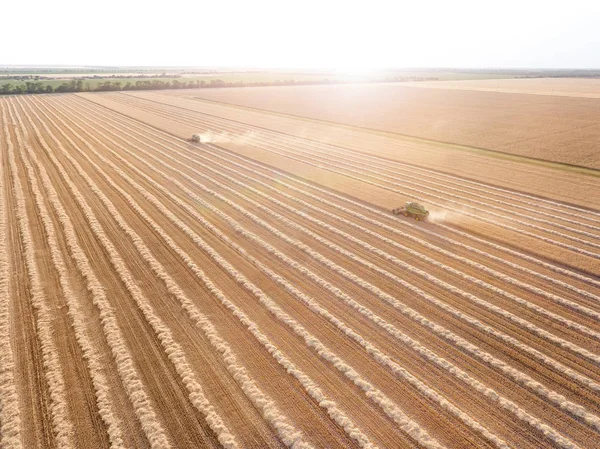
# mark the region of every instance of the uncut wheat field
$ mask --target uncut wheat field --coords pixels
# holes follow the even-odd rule
[[[170,95],[110,93],[2,97],[0,106],[0,448],[423,448],[580,449],[600,447],[600,177],[473,153],[461,156],[464,166],[446,156],[449,150],[432,142],[395,140],[358,130],[344,141],[325,124]],[[407,201],[419,201],[431,209],[431,219],[425,223],[390,212]],[[553,169],[560,187],[544,185],[545,174]],[[490,176],[467,175],[475,167],[485,167]],[[521,184],[503,185],[510,170]],[[202,133],[202,144],[188,141],[194,132]]]

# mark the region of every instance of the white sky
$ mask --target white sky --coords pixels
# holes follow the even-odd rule
[[[208,2],[200,0],[105,0],[98,2],[83,2],[79,0],[33,0],[24,4],[12,1],[2,3],[0,23],[0,65],[38,64],[93,65],[153,65],[228,66],[306,68],[461,67],[535,67],[600,68],[600,0],[565,0],[561,1],[515,0],[380,1],[306,0],[291,2],[280,0],[216,0]]]

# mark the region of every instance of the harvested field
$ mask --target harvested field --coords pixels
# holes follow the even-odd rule
[[[403,84],[413,87],[466,90],[527,94],[562,96],[588,98],[600,98],[600,79],[594,78],[590,79],[582,78],[525,78],[523,79],[499,79],[477,80],[445,80],[433,82],[411,82]]]
[[[307,130],[305,121],[219,107],[167,94],[15,96],[0,99],[0,442],[2,448],[205,447],[246,448],[593,448],[600,437],[600,201],[585,196],[600,191],[599,177],[474,154],[442,171],[444,146],[393,140],[374,148],[384,137],[355,133],[351,146],[328,134],[326,123]],[[389,210],[409,199],[423,201],[432,211],[429,223],[393,216]],[[501,173],[514,163],[513,186],[468,176],[468,162]],[[194,132],[202,133],[206,142],[192,145],[187,139]],[[433,163],[429,168],[418,158],[426,152]],[[554,186],[543,184],[549,173]]]
[[[335,85],[205,90],[190,90],[172,93],[173,95],[236,105],[398,134],[543,160],[600,169],[600,154],[597,150],[597,144],[600,140],[600,99],[546,95],[525,95],[518,93],[504,93],[481,90],[437,89],[409,87],[404,83]],[[490,85],[531,80],[483,80]],[[581,80],[583,86],[571,89],[585,90],[591,80]],[[443,85],[431,82],[418,84],[425,87]],[[469,87],[480,81],[465,81]],[[463,82],[448,81],[452,87]]]

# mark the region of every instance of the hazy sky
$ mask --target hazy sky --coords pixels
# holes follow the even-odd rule
[[[566,0],[553,2],[532,0],[474,1],[458,0],[436,1],[352,1],[303,0],[294,2],[263,0],[242,1],[222,0],[207,1],[189,0],[152,1],[132,0],[106,0],[99,2],[82,2],[78,0],[33,1],[25,3],[5,2],[2,7],[0,64],[137,65],[247,66],[258,67],[353,68],[362,69],[388,67],[555,67],[600,68],[600,1]]]

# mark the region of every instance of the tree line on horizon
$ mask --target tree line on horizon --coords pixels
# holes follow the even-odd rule
[[[52,93],[82,92],[105,91],[165,89],[199,88],[208,86],[212,87],[221,86],[224,81],[220,80],[213,80],[209,83],[202,81],[182,81],[176,80],[172,81],[154,80],[140,80],[133,82],[112,81],[108,80],[100,83],[92,87],[89,82],[82,79],[74,79],[68,82],[65,82],[55,87],[41,81],[27,81],[21,84],[17,84],[7,83],[0,85],[0,94],[29,94]]]
[[[351,80],[328,79],[316,80],[283,80],[256,82],[235,81],[229,82],[219,79],[213,79],[208,82],[201,80],[180,81],[180,80],[167,81],[151,79],[132,82],[112,81],[105,81],[93,87],[82,79],[75,79],[65,82],[55,87],[40,81],[28,81],[22,84],[5,83],[0,85],[0,95],[23,94],[37,94],[83,92],[119,91],[140,90],[182,89],[199,88],[240,87],[273,86],[296,85],[331,84],[341,84],[355,82]],[[366,82],[399,81],[414,81],[437,80],[437,78],[405,77],[397,77],[390,79],[369,80]]]

